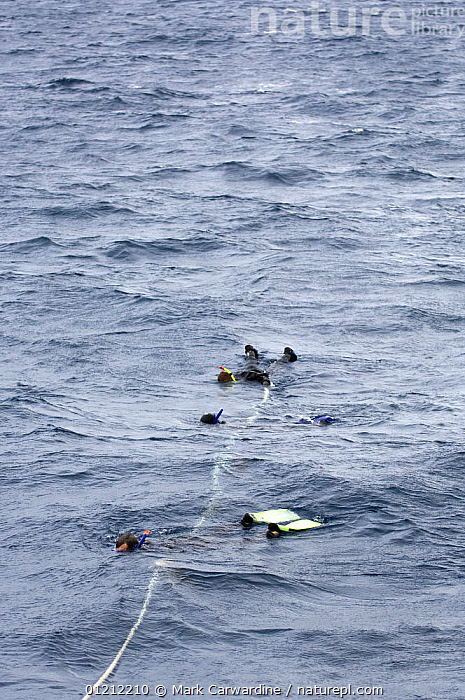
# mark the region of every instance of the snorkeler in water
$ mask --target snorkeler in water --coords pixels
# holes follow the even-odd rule
[[[272,538],[279,537],[282,532],[294,532],[312,529],[322,526],[322,522],[316,520],[300,519],[299,515],[291,510],[280,508],[281,509],[270,510],[253,513],[246,513],[240,521],[244,528],[249,529],[254,524],[259,523],[268,525],[267,538]]]
[[[323,425],[329,425],[337,420],[333,417],[326,414],[320,414],[322,415],[315,416],[311,418],[305,416],[301,416],[297,422],[299,424],[309,424],[322,426]]]
[[[226,422],[224,421],[218,420],[223,412],[223,409],[220,409],[220,410],[217,414],[209,413],[202,415],[200,419],[201,422],[207,424],[223,424]]]
[[[312,529],[321,526],[321,522],[304,519],[299,520],[286,524],[269,523],[266,535],[267,538],[275,538],[280,537],[282,533],[298,532]]]
[[[139,540],[134,534],[129,532],[122,535],[116,540],[115,550],[119,552],[133,551],[141,547],[150,531],[147,529]]]
[[[265,386],[271,386],[270,373],[273,371],[281,364],[297,361],[297,356],[291,347],[285,347],[283,353],[282,357],[274,362],[268,367],[268,372],[258,366],[258,352],[251,344],[245,345],[246,365],[246,369],[238,372],[234,374],[224,367],[219,367],[222,371],[218,374],[217,379],[220,383],[225,383],[237,381],[236,377],[239,379],[247,381],[256,381]]]

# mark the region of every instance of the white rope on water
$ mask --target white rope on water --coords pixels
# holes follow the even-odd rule
[[[268,386],[263,386],[263,396],[261,402],[255,406],[255,409],[253,414],[246,419],[249,424],[253,422],[258,418],[260,411],[261,407],[268,401],[270,392]]]
[[[264,405],[268,400],[270,392],[268,386],[264,386],[264,394],[262,400],[259,405],[260,406]]]
[[[92,693],[84,696],[81,700],[88,700],[91,696],[108,677],[113,672],[120,660],[125,650],[138,628],[142,622],[148,607],[154,588],[159,576],[159,569],[157,568],[154,572],[148,586],[146,596],[142,608],[136,621],[126,638],[123,644],[117,653],[114,659],[102,675],[92,687]]]
[[[209,500],[208,504],[197,523],[193,527],[192,533],[196,533],[206,520],[212,513],[215,507],[218,498],[222,493],[221,485],[219,479],[220,471],[223,463],[228,464],[227,460],[220,458],[220,462],[216,461],[215,462],[212,472],[213,493]]]
[[[111,674],[115,669],[128,645],[142,622],[149,605],[155,586],[159,578],[160,572],[159,568],[156,568],[149,582],[145,599],[138,617],[112,662],[98,680],[93,684],[91,693],[83,696],[82,700],[88,700],[99,687]],[[206,520],[213,512],[219,498],[223,493],[221,486],[220,479],[221,469],[228,470],[229,466],[231,449],[235,442],[235,435],[230,435],[230,443],[226,448],[226,454],[222,456],[218,456],[215,460],[212,472],[212,476],[213,492],[206,507],[199,520],[192,529],[192,533],[196,533]],[[269,387],[263,387],[264,391],[263,397],[260,403],[256,406],[254,415],[247,419],[250,423],[258,417],[261,406],[267,402],[269,397]]]

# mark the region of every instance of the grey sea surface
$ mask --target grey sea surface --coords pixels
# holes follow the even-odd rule
[[[328,29],[330,5],[320,7],[324,37],[267,34],[263,15],[258,34],[251,33],[251,1],[158,0],[1,2],[1,157],[0,328],[4,356],[0,378],[2,559],[1,594],[2,700],[81,698],[112,661],[138,617],[152,582],[153,594],[142,623],[108,682],[114,685],[166,686],[168,698],[176,686],[276,686],[296,699],[298,687],[328,686],[381,687],[388,700],[464,700],[464,327],[464,46],[460,38],[411,33],[390,37],[374,19],[371,35],[334,37]],[[258,383],[217,384],[218,365],[240,369],[245,343],[256,345],[264,367],[291,345],[300,359],[275,371],[269,395]],[[289,507],[305,518],[321,517],[324,528],[267,541],[263,525],[245,531],[238,523],[245,511]],[[119,533],[152,529],[145,551],[118,556],[112,549]],[[331,426],[298,425],[299,417],[325,413],[338,419]],[[225,425],[201,425],[201,414],[224,408]],[[280,0],[274,7],[281,22],[288,4]]]

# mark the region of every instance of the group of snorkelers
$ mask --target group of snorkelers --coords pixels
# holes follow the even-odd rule
[[[295,362],[298,358],[293,349],[289,347],[285,347],[283,351],[283,355],[277,360],[270,363],[266,369],[260,368],[258,362],[258,352],[251,344],[245,345],[246,367],[243,369],[233,373],[225,367],[220,366],[221,371],[217,377],[217,381],[223,384],[235,383],[239,380],[257,382],[266,387],[272,386],[270,375],[281,366],[286,364]],[[326,414],[322,414],[312,417],[300,416],[296,423],[301,424],[328,425],[334,422],[334,418]],[[200,421],[206,424],[224,424],[226,421],[219,419],[223,411],[222,409],[217,413],[207,413],[201,416]]]
[[[264,524],[269,525],[265,536],[268,538],[275,538],[280,537],[282,533],[295,532],[321,527],[322,523],[318,520],[301,519],[299,515],[293,511],[285,508],[269,510],[253,513],[246,513],[242,518],[240,522],[245,529],[249,529],[255,524]],[[120,552],[131,551],[140,548],[148,533],[147,530],[140,540],[132,533],[126,533],[120,536],[116,542],[116,551]]]
[[[221,371],[217,377],[218,382],[223,383],[236,382],[236,378],[247,381],[255,381],[265,386],[271,386],[270,373],[276,369],[278,365],[297,361],[297,356],[291,347],[285,347],[281,358],[275,361],[268,366],[267,371],[259,367],[258,362],[258,352],[251,344],[245,345],[246,365],[244,370],[236,372],[234,375],[224,367],[220,367]]]
[[[266,535],[269,539],[278,537],[284,532],[295,532],[320,527],[322,523],[316,520],[300,519],[299,515],[288,509],[281,508],[254,513],[246,513],[240,521],[243,527],[248,529],[257,523],[268,524],[268,529]],[[224,367],[220,367],[221,371],[217,377],[218,383],[233,383],[239,380],[257,382],[266,387],[273,386],[269,375],[281,365],[297,361],[297,356],[293,349],[285,346],[282,357],[272,362],[265,370],[258,366],[258,351],[251,345],[245,345],[246,368],[233,373]],[[133,551],[140,548],[149,533],[148,529],[139,540],[133,533],[125,533],[116,540],[116,552]],[[301,417],[297,423],[310,423],[320,425],[327,425],[336,420],[329,415],[324,414],[311,418]],[[224,409],[221,409],[217,414],[209,413],[201,417],[201,422],[208,424],[225,423],[219,419]]]

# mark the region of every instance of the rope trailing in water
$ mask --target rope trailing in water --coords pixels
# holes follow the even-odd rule
[[[247,422],[250,423],[254,422],[258,418],[260,411],[261,407],[268,401],[270,392],[268,386],[263,386],[263,396],[261,402],[255,406],[255,409],[253,414],[247,418]]]
[[[264,389],[264,395],[262,400],[260,404],[260,406],[264,405],[268,400],[270,391],[269,392],[269,387],[265,386]]]
[[[128,634],[126,639],[116,655],[114,659],[102,675],[92,687],[92,693],[84,696],[81,700],[89,700],[90,697],[115,669],[128,645],[138,628],[141,624],[148,608],[149,603],[153,593],[154,588],[159,576],[159,569],[156,569],[149,583],[146,596],[138,618]]]

